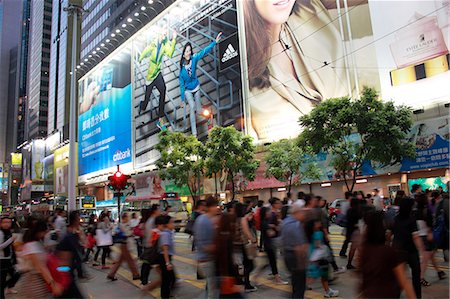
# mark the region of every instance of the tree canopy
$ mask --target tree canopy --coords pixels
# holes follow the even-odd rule
[[[385,102],[379,99],[377,92],[371,88],[365,87],[362,92],[360,100],[347,97],[327,99],[318,105],[308,114],[301,117],[299,122],[304,129],[297,140],[301,146],[310,146],[315,153],[322,151],[331,152],[334,156],[333,164],[336,170],[344,173],[344,179],[348,190],[352,190],[356,181],[356,174],[361,168],[364,161],[375,161],[384,164],[398,163],[405,157],[411,158],[415,157],[415,146],[405,138],[412,125],[412,112],[410,108],[405,106],[395,106],[393,102]],[[352,134],[356,134],[358,141],[350,138]],[[352,180],[351,185],[347,184],[350,176]]]
[[[160,139],[156,149],[160,152],[161,156],[157,163],[159,169],[159,173],[162,179],[167,179],[172,180],[179,187],[187,185],[195,204],[196,201],[200,195],[200,190],[205,171],[205,162],[206,148],[194,135],[188,135],[178,132],[172,132],[168,131],[160,133]]]
[[[272,176],[281,182],[285,182],[289,193],[291,192],[291,188],[293,184],[299,183],[302,177],[306,177],[314,179],[318,179],[320,176],[320,172],[311,155],[311,150],[307,147],[300,147],[295,140],[289,139],[284,139],[270,144],[267,149],[267,153],[265,157],[266,165],[267,163],[266,176],[268,177]],[[303,167],[304,171],[300,171]]]
[[[255,147],[252,142],[252,138],[248,136],[244,136],[241,132],[236,130],[233,126],[227,127],[215,127],[210,131],[209,138],[206,144],[207,151],[206,168],[206,175],[210,177],[217,173],[221,174],[226,173],[228,181],[231,183],[233,195],[232,193],[233,199],[234,199],[236,191],[236,181],[239,175],[240,176],[247,180],[254,180],[259,163],[255,158]]]

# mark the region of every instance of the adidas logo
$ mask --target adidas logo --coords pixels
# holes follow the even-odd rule
[[[238,54],[238,53],[231,44],[229,44],[221,60],[222,62],[223,63],[239,55]]]

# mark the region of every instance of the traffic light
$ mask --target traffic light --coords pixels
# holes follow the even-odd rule
[[[108,187],[111,190],[118,191],[122,190],[127,189],[131,186],[130,185],[127,181],[132,177],[130,175],[126,175],[120,172],[119,168],[113,175],[108,177],[109,182]]]

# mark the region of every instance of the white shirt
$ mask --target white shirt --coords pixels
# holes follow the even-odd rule
[[[373,200],[373,204],[376,209],[376,210],[380,211],[383,210],[383,201],[379,195],[375,195]]]

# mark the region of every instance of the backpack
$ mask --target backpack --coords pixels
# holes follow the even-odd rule
[[[144,233],[142,228],[142,224],[139,224],[133,228],[133,235],[137,237],[143,238],[144,237]]]
[[[71,273],[70,271],[70,267],[66,266],[62,266],[60,260],[57,256],[53,254],[49,254],[48,256],[47,254],[47,267],[54,281],[59,284],[66,290],[68,289],[72,281]],[[50,285],[46,285],[50,292],[52,291],[52,290]]]
[[[261,229],[261,219],[260,214],[261,208],[258,208],[255,213],[254,218],[253,216],[255,227],[259,232]]]
[[[158,246],[160,234],[156,230],[152,231],[151,240],[151,247],[147,248],[149,247],[144,248],[144,249],[140,257],[141,260],[150,264],[151,265],[158,264],[160,255],[159,252],[159,246]]]
[[[435,243],[438,247],[439,248],[441,247],[444,239],[445,234],[449,234],[445,225],[444,210],[440,209],[436,214],[436,217],[435,222],[433,226],[433,239]]]

